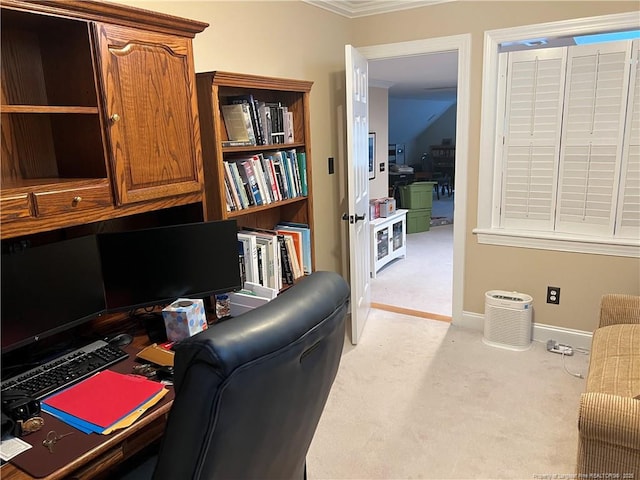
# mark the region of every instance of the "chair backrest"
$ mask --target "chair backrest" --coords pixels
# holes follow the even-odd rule
[[[340,275],[330,272],[315,272],[264,306],[214,326],[176,345],[175,382],[176,396],[169,417],[153,479],[302,479],[305,475],[305,458],[338,368],[344,341],[345,321],[348,305],[349,287]]]

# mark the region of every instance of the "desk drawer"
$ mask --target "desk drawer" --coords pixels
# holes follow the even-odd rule
[[[42,216],[88,210],[98,208],[103,208],[112,206],[112,202],[110,189],[108,185],[96,185],[82,188],[75,188],[66,190],[47,192],[35,193],[35,202],[37,214]]]
[[[25,193],[3,198],[0,199],[0,210],[1,214],[0,218],[1,218],[2,223],[32,217],[29,194]]]

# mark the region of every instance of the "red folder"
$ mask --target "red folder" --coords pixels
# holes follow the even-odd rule
[[[161,383],[152,381],[145,378],[105,370],[65,390],[46,399],[45,403],[57,409],[86,421],[105,428],[115,423],[133,411],[159,392],[164,387]]]

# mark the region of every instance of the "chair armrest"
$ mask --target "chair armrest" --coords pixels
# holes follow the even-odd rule
[[[634,450],[640,450],[640,401],[633,398],[594,392],[588,392],[581,395],[579,411],[578,428],[581,436],[593,440],[605,442],[609,444],[618,445]]]
[[[607,294],[602,297],[601,303],[599,327],[617,324],[636,324],[640,323],[640,296],[624,294]]]

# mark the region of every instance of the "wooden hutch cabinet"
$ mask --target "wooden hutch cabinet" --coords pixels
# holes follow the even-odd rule
[[[119,5],[86,0],[36,1],[3,0],[1,5],[2,25],[1,133],[2,141],[0,209],[1,235],[4,239],[185,205],[202,203],[204,184],[192,47],[192,38],[208,26],[204,23]]]

